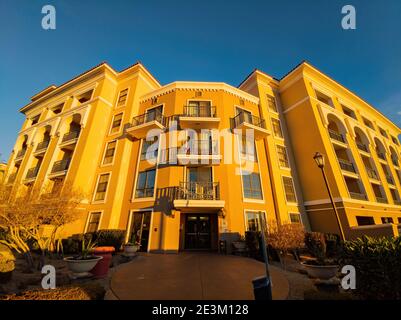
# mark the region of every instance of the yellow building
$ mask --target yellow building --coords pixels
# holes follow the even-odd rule
[[[82,205],[82,215],[78,221],[64,230],[64,236],[101,229],[127,229],[126,241],[141,241],[143,251],[173,252],[191,249],[217,249],[219,240],[232,241],[247,230],[260,230],[263,219],[270,223],[302,222],[307,229],[329,232],[338,232],[322,177],[312,157],[317,150],[326,155],[326,170],[346,235],[351,237],[359,233],[397,233],[396,225],[401,217],[399,193],[401,170],[398,166],[399,143],[397,137],[401,130],[364,101],[307,63],[303,63],[279,81],[256,70],[237,88],[224,83],[208,82],[174,82],[163,86],[139,63],[119,72],[103,63],[59,86],[50,86],[31,98],[31,102],[20,109],[26,118],[8,163],[7,182],[10,186],[23,185],[21,192],[27,192],[36,186],[50,186],[50,192],[56,192],[66,181],[88,194]]]

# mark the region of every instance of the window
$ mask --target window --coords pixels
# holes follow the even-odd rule
[[[87,227],[86,233],[90,233],[98,231],[101,216],[101,212],[91,212],[90,214],[89,212],[89,217]]]
[[[348,116],[353,118],[356,119],[356,117],[355,112],[351,109],[343,105],[341,105],[342,109],[343,109],[343,113]]]
[[[127,98],[128,94],[128,88],[125,89],[121,91],[120,91],[117,103],[117,107],[121,107],[126,105]]]
[[[371,121],[363,117],[363,121],[366,126],[372,129],[374,129],[373,124]]]
[[[103,162],[104,165],[109,164],[113,162],[115,152],[117,141],[118,140],[113,140],[115,141],[108,142],[106,146],[106,149]]]
[[[121,125],[122,121],[123,113],[119,113],[119,114],[114,115],[111,130],[111,134],[119,132],[120,130]]]
[[[332,107],[333,107],[333,103],[331,98],[328,96],[318,91],[315,91],[316,95],[316,98],[321,102]]]
[[[265,213],[263,212],[256,212],[248,211],[245,213],[246,219],[246,223],[247,231],[251,231],[258,232],[262,231],[263,227],[265,224]]]
[[[240,152],[242,160],[243,159],[245,159],[251,161],[257,162],[256,144],[254,140],[247,139],[247,135],[241,135]]]
[[[86,102],[91,100],[92,96],[93,90],[90,90],[86,92],[76,97],[76,99],[80,102],[78,103],[82,104]]]
[[[94,200],[97,201],[101,201],[105,199],[106,193],[107,188],[110,175],[109,173],[105,174],[101,174],[99,178],[97,186]]]
[[[381,220],[383,224],[386,224],[393,223],[393,218],[391,217],[382,217]]]
[[[158,154],[158,145],[156,137],[153,141],[149,141],[145,140],[144,139],[141,152],[141,156],[140,158],[141,160],[156,159]],[[148,150],[155,142],[157,144],[152,147],[153,148],[153,152],[152,150],[149,150],[149,154],[147,154]]]
[[[290,177],[283,177],[283,183],[287,202],[295,202],[297,201],[294,187],[293,183],[293,179]]]
[[[290,219],[291,223],[300,223],[300,224],[302,223],[301,216],[299,213],[290,213],[289,216],[290,214]]]
[[[52,111],[55,115],[61,113],[64,105],[64,103],[62,103],[58,105],[52,109]]]
[[[380,133],[383,137],[388,138],[387,134],[385,130],[379,127],[379,129]]]
[[[373,225],[375,224],[374,219],[373,217],[361,216],[357,216],[356,218],[358,226]]]
[[[137,181],[136,191],[135,194],[135,198],[140,198],[153,197],[154,192],[155,176],[156,170],[154,169],[152,170],[144,171],[139,173]]]
[[[281,124],[279,120],[273,118],[272,121],[272,125],[274,136],[281,138],[283,138],[282,130],[281,128]]]
[[[286,149],[284,146],[277,145],[277,152],[280,166],[282,167],[289,168],[289,163],[287,154]]]
[[[393,136],[391,136],[391,139],[394,144],[399,145],[398,139]]]
[[[274,112],[278,112],[277,109],[277,107],[275,97],[268,95],[267,96],[267,101],[269,109]]]
[[[40,115],[38,115],[34,117],[31,119],[31,125],[34,125],[38,123],[39,121]]]
[[[262,193],[261,188],[260,177],[259,173],[249,173],[245,172],[242,176],[243,185],[244,193],[244,197],[250,199],[258,199],[262,200]]]

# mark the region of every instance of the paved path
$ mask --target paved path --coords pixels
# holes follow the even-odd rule
[[[264,264],[253,259],[228,255],[222,255],[207,253],[181,253],[179,254],[144,254],[139,256],[132,261],[117,268],[111,279],[110,287],[111,291],[105,298],[114,298],[125,300],[214,300],[220,299],[225,300],[254,300],[252,281],[253,278],[264,275],[265,269]],[[270,267],[273,287],[273,299],[278,300],[287,299],[289,292],[289,285],[287,279],[277,267]]]

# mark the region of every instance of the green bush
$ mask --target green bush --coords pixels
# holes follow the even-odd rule
[[[125,236],[125,230],[115,229],[103,229],[105,230],[100,230],[95,233],[94,236],[94,241],[96,241],[97,246],[110,246],[114,247],[116,251],[119,251],[122,246],[124,242]]]
[[[356,288],[355,293],[365,299],[397,299],[401,299],[401,237],[395,238],[386,238],[374,239],[365,236],[353,241],[345,241],[340,261],[342,265],[353,265],[356,270]]]
[[[321,232],[306,232],[305,235],[305,245],[309,253],[315,258],[318,265],[324,265],[336,263],[341,252],[341,248],[342,246],[340,238],[337,235],[320,233]]]

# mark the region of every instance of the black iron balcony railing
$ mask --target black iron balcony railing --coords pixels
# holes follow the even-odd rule
[[[378,159],[386,160],[385,154],[379,151],[376,152],[378,157],[380,158]]]
[[[233,118],[232,118],[234,129],[243,123],[248,123],[255,126],[265,129],[266,129],[266,127],[265,120],[256,116],[244,112],[240,112],[238,115]]]
[[[359,200],[367,200],[367,198],[366,194],[364,194],[356,192],[349,192],[351,197],[351,198]]]
[[[137,116],[132,119],[132,127],[138,126],[152,121],[156,121],[162,124],[163,124],[163,118],[164,120],[163,114],[159,111],[151,111],[144,114]]]
[[[351,162],[341,159],[337,160],[339,161],[340,166],[342,170],[350,172],[356,173],[356,171],[353,164]]]
[[[55,162],[53,165],[51,173],[55,173],[67,171],[69,167],[71,160],[72,159],[69,158],[61,160]]]
[[[387,203],[387,199],[385,197],[377,196],[376,197],[376,201],[380,203]]]
[[[36,152],[44,150],[46,150],[49,144],[50,140],[44,140],[40,142],[39,142],[36,149]]]
[[[365,144],[358,142],[356,142],[356,144],[359,150],[366,152],[370,152],[368,150],[368,148]]]
[[[391,158],[393,165],[398,167],[399,166],[398,161],[398,159],[393,157]]]
[[[370,178],[374,179],[379,180],[379,178],[376,171],[372,169],[368,168],[366,168],[367,173],[369,178]]]
[[[328,130],[329,132],[329,136],[333,139],[340,142],[345,143],[345,139],[343,135],[342,134],[332,130]]]
[[[63,142],[68,142],[74,140],[78,138],[80,134],[80,130],[74,130],[69,132],[65,134],[64,135],[62,141]]]
[[[191,117],[216,117],[216,107],[214,106],[184,106],[184,116]]]
[[[36,178],[37,175],[39,171],[39,167],[38,166],[36,167],[31,168],[27,171],[26,178],[27,179],[31,179]]]
[[[15,182],[17,174],[16,172],[11,174],[10,174],[7,181],[9,182],[7,183],[11,183]]]
[[[177,192],[176,199],[185,200],[220,200],[220,191],[219,182],[181,182]]]
[[[392,177],[390,175],[386,175],[386,179],[388,184],[394,185],[394,181]]]
[[[19,150],[16,156],[16,159],[22,158],[25,154],[26,152],[26,148],[22,148],[24,149]]]
[[[218,141],[214,140],[190,140],[178,149],[178,154],[183,155],[213,155],[218,154]]]

